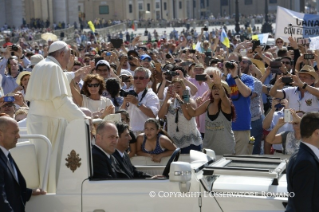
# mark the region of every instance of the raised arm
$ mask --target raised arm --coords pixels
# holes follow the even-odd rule
[[[70,84],[71,91],[74,103],[80,107],[82,107],[83,101],[83,97],[80,93],[80,91],[75,87],[77,86],[74,80],[73,78]]]
[[[282,143],[282,138],[281,134],[277,134],[278,130],[285,124],[284,119],[285,118],[279,118],[279,119],[276,125],[275,126],[269,133],[266,137],[266,142],[270,143],[271,144],[278,144]]]

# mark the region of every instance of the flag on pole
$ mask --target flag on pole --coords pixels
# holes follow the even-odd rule
[[[221,34],[220,39],[221,43],[222,43],[228,48],[230,48],[230,42],[226,33],[224,29],[223,28]]]
[[[89,21],[88,24],[90,28],[94,33],[95,31],[95,27],[93,23],[91,22],[93,21]]]

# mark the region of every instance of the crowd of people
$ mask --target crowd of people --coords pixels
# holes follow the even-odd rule
[[[308,49],[307,45],[298,45],[296,40],[291,38],[286,42],[280,38],[276,38],[276,46],[254,46],[250,40],[241,41],[230,32],[231,47],[227,48],[220,42],[219,36],[222,29],[214,29],[212,33],[208,33],[203,29],[197,37],[187,36],[187,31],[176,33],[171,39],[164,37],[154,42],[141,42],[139,35],[123,43],[120,48],[114,48],[111,42],[100,42],[94,37],[87,37],[86,45],[72,43],[68,45],[72,52],[64,71],[72,73],[88,67],[92,70],[86,75],[78,75],[70,81],[69,86],[74,103],[79,107],[89,108],[94,117],[101,118],[119,111],[126,111],[130,119],[130,129],[135,135],[131,143],[139,143],[138,147],[130,148],[140,154],[143,149],[139,144],[148,141],[144,123],[150,118],[158,118],[165,133],[156,133],[166,136],[177,147],[182,148],[182,153],[189,153],[190,149],[201,150],[202,147],[215,149],[217,154],[257,154],[274,152],[291,154],[298,146],[300,136],[290,134],[283,136],[287,141],[277,138],[278,134],[294,130],[293,124],[281,122],[285,109],[292,109],[293,118],[298,123],[298,115],[311,111],[316,111],[319,107],[317,97],[319,93],[316,87],[318,79],[316,63],[319,59],[318,53]],[[30,100],[23,98],[29,93],[29,80],[34,74],[33,70],[37,63],[50,55],[51,41],[44,45],[28,46],[21,42],[16,45],[8,42],[0,62],[0,71],[2,75],[2,96],[12,95],[15,99],[15,107],[0,107],[0,111],[8,111],[13,118],[16,110],[29,104]],[[145,133],[145,141],[138,142],[140,133]],[[304,59],[304,54],[312,54],[314,59]],[[278,61],[280,65],[276,70],[270,65]],[[227,142],[221,142],[220,138],[227,136]],[[293,82],[287,83],[281,81],[288,78]],[[188,92],[188,99],[185,103],[185,92]],[[3,102],[3,105],[12,105],[12,102]],[[266,137],[268,131],[272,135]],[[251,141],[251,135],[255,140]]]
[[[136,178],[153,177],[143,173],[138,173],[132,165],[123,164],[119,158],[124,156],[127,161],[136,155],[150,157],[153,162],[160,162],[163,157],[169,156],[179,147],[183,154],[189,154],[191,150],[200,151],[204,148],[213,149],[217,155],[230,154],[238,155],[247,154],[278,154],[292,155],[300,148],[301,140],[300,123],[304,114],[319,110],[319,77],[318,73],[319,51],[309,50],[309,44],[298,44],[297,40],[290,37],[287,41],[279,37],[275,38],[275,45],[255,45],[255,41],[247,39],[248,35],[236,36],[232,33],[228,33],[230,44],[228,48],[220,41],[220,36],[225,27],[208,34],[205,28],[195,37],[185,31],[174,33],[172,37],[159,37],[141,42],[141,35],[128,39],[118,45],[113,42],[102,42],[91,32],[85,41],[68,43],[61,41],[49,41],[41,45],[29,45],[22,40],[18,43],[6,42],[1,52],[0,71],[2,78],[1,84],[0,113],[17,120],[19,126],[26,126],[31,134],[44,134],[51,140],[53,152],[58,153],[58,147],[54,145],[63,139],[64,129],[70,121],[79,118],[93,119],[92,133],[94,170],[96,178]],[[102,121],[114,114],[120,114],[122,121],[115,124]],[[54,191],[55,182],[49,182],[49,191]],[[100,162],[107,158],[107,164]]]

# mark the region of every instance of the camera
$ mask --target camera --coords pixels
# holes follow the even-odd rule
[[[12,47],[12,51],[18,51],[18,46],[13,44]]]
[[[203,31],[208,31],[208,27],[206,26],[204,26]]]
[[[163,74],[166,75],[167,75],[172,77],[177,76],[180,74],[175,71],[168,71]]]
[[[235,67],[234,63],[236,62],[234,61],[228,61],[225,63],[225,67],[228,69],[234,69]]]
[[[314,59],[314,54],[304,54],[304,59]]]
[[[14,96],[5,96],[4,98],[4,102],[14,102],[15,101]]]
[[[126,95],[132,95],[136,97],[138,96],[136,92],[133,90],[126,91],[122,89],[121,89],[119,94],[121,95],[119,96],[126,97],[128,96]]]

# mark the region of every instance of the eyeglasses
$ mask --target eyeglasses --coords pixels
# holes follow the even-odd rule
[[[140,77],[134,76],[134,80],[138,80],[136,79],[143,80],[147,78],[145,77]]]
[[[6,104],[1,107],[11,107],[15,105],[13,104]]]
[[[99,87],[100,85],[100,83],[95,83],[97,84],[88,84],[88,87]]]
[[[141,61],[145,62],[150,62],[152,60],[148,59],[145,59]]]
[[[288,64],[286,65],[292,64],[288,61],[282,61],[281,60],[282,64]]]

